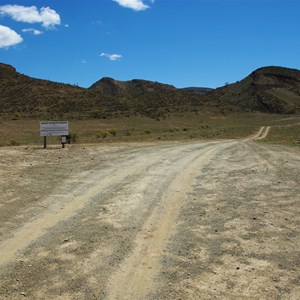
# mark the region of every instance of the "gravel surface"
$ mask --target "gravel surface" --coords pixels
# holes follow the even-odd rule
[[[68,146],[64,149],[53,147],[45,150],[35,147],[18,147],[0,148],[0,299],[145,299],[299,299],[300,265],[300,150],[275,146],[263,146],[248,139],[243,141],[148,143],[101,145]]]

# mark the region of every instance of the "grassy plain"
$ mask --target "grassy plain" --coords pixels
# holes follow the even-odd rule
[[[300,135],[300,115],[281,115],[257,113],[251,113],[235,114],[224,116],[211,116],[191,113],[189,114],[178,114],[159,121],[153,119],[138,117],[107,119],[69,120],[69,129],[72,134],[76,136],[76,143],[99,143],[128,142],[170,140],[190,140],[243,138],[248,136],[258,130],[262,126],[272,126],[269,136],[261,142],[268,143],[276,143],[294,145],[299,145]],[[35,119],[21,119],[2,118],[0,121],[0,146],[30,145],[28,144],[43,145],[43,138],[39,136],[39,120]],[[59,144],[61,140],[57,137],[48,138],[48,143],[53,144]]]

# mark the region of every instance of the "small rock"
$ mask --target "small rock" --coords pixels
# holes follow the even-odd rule
[[[21,292],[21,296],[22,294],[25,298],[26,297],[26,293],[25,292]]]

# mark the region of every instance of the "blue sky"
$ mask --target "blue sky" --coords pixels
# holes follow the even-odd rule
[[[103,77],[112,77],[118,80],[145,79],[171,84],[177,87],[198,86],[217,87],[240,80],[256,69],[263,66],[275,65],[300,69],[300,0],[136,0],[37,0],[9,1],[0,0],[0,61],[14,66],[20,72],[28,76],[87,87]]]

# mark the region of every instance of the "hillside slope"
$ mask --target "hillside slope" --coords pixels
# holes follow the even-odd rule
[[[242,110],[251,111],[258,111],[274,113],[292,113],[300,110],[300,72],[299,70],[280,67],[265,67],[256,70],[244,79],[239,82],[217,89],[209,93],[209,98],[218,99],[220,103],[231,104]]]
[[[188,95],[179,91],[175,87],[161,83],[142,80],[134,80],[126,82],[117,81],[110,78],[103,78],[87,89],[76,86],[32,78],[19,73],[11,66],[4,64],[0,64],[0,115],[14,115],[35,118],[58,118],[63,117],[86,118],[106,118],[124,116],[132,116],[139,115],[154,118],[161,118],[171,113],[203,110],[205,111],[208,106],[218,110],[213,100],[208,103],[199,95]]]
[[[9,113],[19,114],[33,117],[43,115],[59,115],[60,113],[73,112],[79,109],[84,109],[84,102],[88,101],[90,106],[94,106],[95,99],[92,97],[87,97],[85,90],[79,87],[43,80],[31,78],[17,72],[13,67],[4,64],[0,64],[0,111],[2,114]]]
[[[162,118],[174,113],[198,112],[203,113],[217,113],[253,111],[258,111],[272,113],[292,113],[300,111],[300,70],[277,67],[270,67],[258,69],[241,81],[215,90],[209,91],[205,94],[189,93],[181,89],[177,89],[173,86],[145,80],[117,81],[111,78],[103,78],[87,89],[76,86],[32,78],[17,72],[14,67],[0,63],[0,116],[18,116],[30,118],[60,118],[64,117],[77,118],[106,118],[124,116],[133,116],[137,115],[154,118]]]

